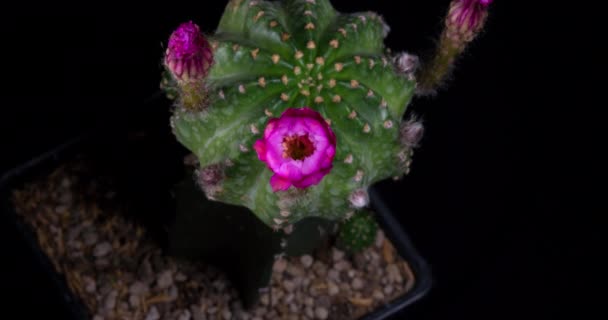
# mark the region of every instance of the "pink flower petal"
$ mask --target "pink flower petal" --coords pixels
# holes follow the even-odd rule
[[[271,177],[270,182],[270,184],[274,192],[287,190],[292,184],[292,182],[288,180],[283,178],[280,176],[276,174],[275,174]]]
[[[332,168],[329,168],[324,170],[318,171],[312,174],[307,176],[300,180],[296,181],[293,182],[293,185],[298,188],[305,188],[309,187],[313,185],[317,185],[329,171]]]
[[[266,156],[267,150],[265,141],[260,139],[256,141],[253,147],[257,154],[259,159],[260,160],[265,162],[266,160]]]

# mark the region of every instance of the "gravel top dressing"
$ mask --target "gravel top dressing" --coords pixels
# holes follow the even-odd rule
[[[264,289],[257,304],[248,310],[244,309],[236,291],[220,269],[200,262],[187,261],[167,256],[142,225],[125,217],[117,194],[106,181],[90,172],[85,161],[78,160],[62,166],[49,175],[31,183],[13,193],[15,209],[25,224],[31,227],[41,248],[52,262],[57,272],[64,276],[71,291],[85,305],[93,320],[112,319],[178,320],[243,319],[357,319],[413,289],[415,279],[408,263],[399,256],[380,230],[374,245],[360,253],[351,256],[333,247],[296,258],[280,258],[275,261],[270,286]]]

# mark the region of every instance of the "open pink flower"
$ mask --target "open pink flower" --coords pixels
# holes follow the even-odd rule
[[[336,137],[322,116],[316,111],[307,107],[301,108],[289,108],[278,118],[270,119],[265,129],[263,139],[257,140],[253,146],[260,160],[266,163],[267,167],[275,174],[269,179],[273,191],[287,190],[292,185],[297,188],[305,188],[319,183],[325,175],[331,171],[336,148]]]
[[[166,52],[164,63],[176,79],[186,81],[190,80],[195,81],[205,77],[213,61],[213,52],[208,42],[201,32],[198,26],[191,21],[182,24],[171,34]]]

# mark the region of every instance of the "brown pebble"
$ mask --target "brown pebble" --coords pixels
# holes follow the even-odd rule
[[[351,287],[355,290],[359,290],[363,288],[364,286],[364,281],[360,278],[354,278],[352,282],[351,283]]]
[[[389,241],[384,241],[382,251],[385,262],[388,264],[394,263],[395,258],[394,255],[394,249],[392,245]]]
[[[393,263],[393,264],[388,265],[386,269],[387,271],[389,282],[401,284],[403,282],[403,278],[397,265]]]
[[[335,262],[339,261],[343,259],[345,254],[344,253],[344,252],[338,249],[334,248],[332,250],[332,258],[334,262]]]
[[[328,293],[330,296],[334,296],[338,294],[340,290],[338,286],[333,282],[332,281],[328,281],[327,285],[328,287]]]
[[[104,268],[109,266],[110,265],[110,261],[107,259],[105,258],[95,259],[95,265],[100,268]]]
[[[311,307],[314,305],[314,299],[311,297],[306,297],[304,300],[304,305]]]
[[[383,231],[382,230],[378,230],[375,240],[375,244],[377,248],[382,248],[383,245],[385,240],[385,236]]]
[[[288,274],[294,277],[302,276],[306,273],[304,271],[301,267],[294,265],[288,265],[287,270],[286,270]]]
[[[334,281],[339,281],[340,279],[340,275],[339,271],[334,269],[330,269],[327,274],[327,278]]]
[[[364,307],[368,307],[372,305],[373,301],[372,299],[368,298],[360,298],[352,297],[354,298],[349,298],[349,301],[353,304],[357,306]]]
[[[288,264],[286,259],[282,258],[278,258],[280,259],[276,259],[273,266],[273,271],[279,273],[283,273],[286,269]]]
[[[289,280],[284,280],[282,284],[283,288],[288,292],[293,292],[295,290],[296,286],[294,282]]]
[[[93,232],[88,232],[83,235],[83,240],[85,245],[90,246],[96,243],[98,239],[98,237],[97,233]]]
[[[385,297],[381,290],[376,289],[375,291],[374,289],[373,295],[372,293],[373,298],[379,301],[383,301]]]

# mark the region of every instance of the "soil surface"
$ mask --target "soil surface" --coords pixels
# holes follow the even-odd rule
[[[52,262],[57,272],[64,276],[70,289],[84,304],[94,320],[111,319],[143,319],[147,320],[276,319],[356,319],[408,292],[414,285],[413,274],[407,263],[397,253],[380,230],[377,235],[375,245],[358,254],[348,255],[333,247],[314,255],[306,255],[295,258],[279,258],[275,261],[270,287],[263,289],[259,302],[249,310],[244,309],[236,291],[221,271],[203,263],[176,259],[165,254],[159,245],[146,232],[143,226],[125,217],[110,184],[92,174],[84,161],[76,161],[58,169],[48,176],[33,182],[14,192],[13,197],[16,210],[24,222],[32,228],[42,249]]]

